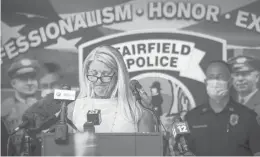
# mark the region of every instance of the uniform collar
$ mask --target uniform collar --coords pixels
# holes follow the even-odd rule
[[[255,90],[248,95],[244,97],[241,97],[239,94],[238,99],[240,103],[242,98],[243,100],[244,98],[244,104],[246,104],[249,100],[250,98],[254,96],[257,91],[258,93],[258,89]]]
[[[37,100],[36,96],[32,96],[27,98],[28,99],[23,99],[16,91],[14,97],[15,103],[20,103],[28,105],[30,105],[29,101],[30,102],[34,102],[35,101],[30,101],[34,99]]]
[[[26,100],[25,102],[25,98],[24,100],[16,91],[14,97],[16,102],[24,103],[25,105]]]
[[[226,106],[225,107],[220,113],[228,111],[229,112],[234,112],[235,110],[234,104],[236,103],[231,97],[230,99]],[[211,112],[215,113],[211,107],[210,108],[209,102],[209,100],[207,103],[203,104],[203,107],[201,109],[201,114],[203,114]]]

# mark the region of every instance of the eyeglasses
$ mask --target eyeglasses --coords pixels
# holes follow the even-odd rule
[[[109,83],[112,79],[115,74],[115,73],[111,76],[103,76],[99,77],[94,75],[89,75],[87,74],[86,76],[89,81],[93,82],[93,83],[98,81],[98,79],[102,80],[100,81],[104,83]]]

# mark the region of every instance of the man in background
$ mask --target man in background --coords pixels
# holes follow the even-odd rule
[[[40,82],[41,96],[44,97],[48,94],[54,92],[52,91],[56,88],[59,88],[61,82],[62,76],[60,73],[61,69],[59,65],[55,63],[44,63],[43,66],[44,69],[43,70],[45,71],[43,77],[41,77]]]
[[[197,156],[260,156],[260,133],[260,124],[257,118],[257,114],[248,108],[233,100],[230,95],[230,87],[232,86],[230,68],[226,62],[219,60],[210,62],[206,70],[206,75],[205,84],[207,95],[204,96],[209,99],[204,103],[187,112],[185,119],[189,125],[190,133],[185,135],[188,147],[191,152]],[[169,125],[173,121],[171,117],[166,117],[161,120],[164,125]]]
[[[162,114],[162,108],[163,98],[161,94],[161,91],[160,82],[156,81],[154,82],[153,83],[151,87],[150,87],[152,99],[151,102],[152,105],[154,110],[155,110],[157,117],[160,117]]]
[[[26,58],[24,58],[13,62],[8,70],[8,76],[10,77],[10,81],[11,85],[14,90],[14,95],[4,100],[1,105],[1,118],[3,121],[5,125],[8,132],[8,133],[12,133],[16,127],[21,124],[22,120],[21,119],[24,112],[33,104],[37,101],[37,96],[36,96],[38,88],[38,77],[40,66],[38,62],[38,61]],[[12,138],[12,142],[15,146],[16,152],[20,152],[20,148],[21,140],[23,132],[19,130]],[[17,154],[15,155],[19,155],[21,154]]]
[[[258,88],[259,79],[260,61],[260,60],[257,59],[249,56],[238,56],[234,58],[233,58],[227,62],[231,65],[232,72],[233,86],[236,92],[236,93],[233,98],[238,102],[252,109],[259,115],[260,115],[260,92]]]

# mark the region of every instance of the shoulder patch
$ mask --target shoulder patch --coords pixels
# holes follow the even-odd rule
[[[9,114],[12,110],[12,109],[14,106],[15,102],[14,98],[11,97],[6,99],[2,102],[1,109],[1,116],[5,116]]]
[[[2,102],[2,106],[5,105],[9,106],[14,104],[15,103],[15,99],[12,97],[10,97],[6,99]]]

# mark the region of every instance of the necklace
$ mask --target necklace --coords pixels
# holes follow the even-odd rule
[[[116,110],[114,116],[113,122],[111,127],[111,131],[109,132],[113,132],[113,129],[115,125],[117,115],[118,111],[118,105],[117,103]]]

